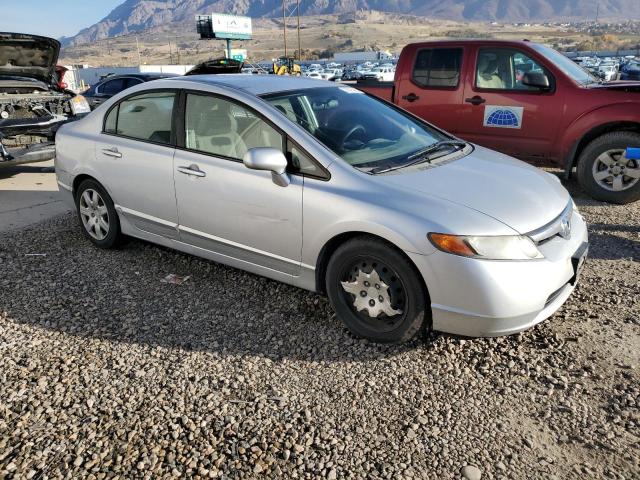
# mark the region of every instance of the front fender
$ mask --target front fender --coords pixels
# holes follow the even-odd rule
[[[632,123],[640,125],[640,102],[634,101],[626,101],[602,106],[586,112],[573,121],[566,129],[562,138],[561,145],[561,154],[560,158],[564,159],[564,167],[569,170],[574,164],[578,147],[584,138],[588,136],[590,132],[600,129],[606,130],[608,126],[613,126],[619,123]]]

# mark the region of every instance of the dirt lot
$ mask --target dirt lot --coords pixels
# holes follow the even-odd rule
[[[134,240],[120,251],[99,251],[83,238],[74,215],[65,214],[21,230],[0,235],[0,478],[166,478],[179,476],[242,478],[461,478],[556,479],[595,478],[640,478],[640,203],[630,206],[607,206],[578,195],[577,202],[590,224],[591,255],[578,290],[552,319],[525,333],[506,338],[469,340],[436,335],[401,346],[380,346],[352,338],[338,322],[323,297],[193,257]],[[168,272],[192,276],[180,286],[159,282]]]

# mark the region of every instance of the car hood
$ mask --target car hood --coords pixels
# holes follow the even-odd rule
[[[440,198],[473,209],[497,220],[522,234],[538,229],[555,219],[565,208],[570,200],[569,194],[556,177],[520,161],[499,153],[475,145],[475,149],[471,154],[453,161],[443,160],[395,171],[388,174],[379,175],[380,179],[403,189],[409,189]]]
[[[626,81],[623,80],[619,81],[615,81],[596,84],[591,85],[587,88],[595,90],[620,90],[626,92],[633,92],[640,93],[640,81]]]
[[[55,39],[33,35],[16,33],[0,33],[0,76],[19,76],[33,78],[46,82],[48,85],[52,84],[61,44]]]

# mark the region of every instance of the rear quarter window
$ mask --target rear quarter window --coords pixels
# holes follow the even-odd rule
[[[436,49],[423,49],[418,52],[412,74],[412,78],[415,83],[422,87],[429,88],[453,88],[457,87],[459,83],[463,51],[462,48],[438,48]]]

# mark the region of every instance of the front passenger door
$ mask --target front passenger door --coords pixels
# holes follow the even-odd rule
[[[242,158],[248,149],[258,147],[283,148],[284,140],[282,133],[254,111],[230,99],[207,94],[186,93],[184,120],[184,148],[177,149],[174,161],[174,175],[180,225],[180,239],[184,242],[217,254],[220,261],[231,258],[244,262],[243,267],[249,269],[249,264],[295,276],[299,274],[302,243],[302,205],[303,177],[291,175],[291,183],[285,188],[272,183],[270,172],[250,170],[244,166]]]
[[[465,88],[465,102],[460,104],[462,112],[458,120],[458,133],[463,138],[489,148],[533,162],[551,160],[548,155],[557,136],[559,123],[563,113],[561,108],[563,101],[553,76],[536,60],[518,49],[501,47],[493,48],[478,48],[474,69],[474,79]],[[522,81],[524,74],[530,71],[545,73],[549,79],[551,88],[546,91],[524,85]]]

